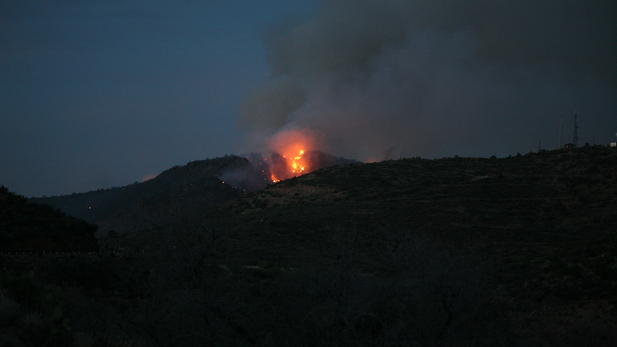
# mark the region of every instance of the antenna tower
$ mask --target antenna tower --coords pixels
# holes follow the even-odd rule
[[[573,134],[573,146],[576,147],[578,146],[578,142],[579,138],[577,132],[578,127],[577,120],[577,114],[575,113],[574,121]]]

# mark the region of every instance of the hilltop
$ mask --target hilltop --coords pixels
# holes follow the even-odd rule
[[[151,180],[126,186],[69,195],[44,198],[31,198],[31,202],[46,203],[60,209],[68,214],[98,225],[101,232],[105,234],[111,230],[121,233],[131,231],[156,228],[188,215],[196,213],[227,200],[239,197],[244,189],[254,189],[253,185],[257,174],[247,159],[235,156],[226,157],[190,162],[183,166],[175,166],[163,172]],[[222,180],[224,173],[240,173],[247,181],[227,182],[235,185],[225,184]]]
[[[120,233],[160,228],[193,215],[202,213],[224,202],[238,197],[247,192],[265,188],[271,182],[271,172],[274,168],[286,170],[285,162],[279,154],[272,154],[279,165],[269,165],[261,154],[253,153],[242,157],[233,155],[217,158],[189,162],[185,165],[172,167],[148,181],[120,187],[62,196],[29,199],[30,201],[43,204],[48,204],[60,209],[70,215],[99,225],[99,236],[105,235],[111,230]],[[306,152],[306,163],[312,170],[330,166],[358,162],[337,157],[318,151]]]

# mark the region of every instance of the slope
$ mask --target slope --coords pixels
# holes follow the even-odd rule
[[[94,235],[97,229],[96,225],[89,224],[84,221],[69,216],[49,205],[41,205],[28,202],[26,198],[10,192],[3,185],[0,189],[0,252],[89,252],[97,252],[99,249]]]

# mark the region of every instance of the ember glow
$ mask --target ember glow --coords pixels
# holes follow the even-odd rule
[[[314,169],[310,159],[312,151],[315,147],[319,147],[320,139],[318,135],[306,129],[289,130],[281,131],[269,137],[266,142],[265,149],[269,154],[265,162],[270,172],[266,176],[274,183],[307,173]]]
[[[297,153],[297,155],[289,156],[272,153],[272,159],[270,163],[270,169],[271,173],[270,177],[273,183],[286,179],[304,174],[307,166],[302,157],[305,152],[302,148]]]
[[[291,158],[292,164],[292,172],[294,173],[298,173],[302,174],[305,169],[305,166],[301,163],[302,157],[303,153],[304,155],[304,150],[300,150],[299,154],[292,159]]]
[[[266,153],[256,153],[252,152],[245,156],[253,166],[258,178],[255,186],[259,186],[259,189],[265,188],[266,185],[282,181],[312,172],[316,170],[335,165],[343,165],[357,163],[357,161],[333,156],[322,151],[314,149],[317,141],[309,138],[305,138],[295,139],[291,137],[287,137],[289,142],[278,141],[277,146],[270,147]]]
[[[269,137],[266,141],[266,145],[260,148],[264,152],[260,153],[252,153],[247,157],[254,167],[262,172],[261,181],[268,184],[278,182],[309,173],[315,170],[334,165],[340,165],[355,162],[354,160],[348,160],[341,157],[335,157],[326,153],[321,150],[323,138],[318,132],[313,132],[306,129],[297,130],[288,130],[279,132]]]

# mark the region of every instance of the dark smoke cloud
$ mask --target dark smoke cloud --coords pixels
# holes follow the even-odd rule
[[[617,3],[605,1],[524,1],[512,2],[335,0],[320,2],[311,18],[288,18],[272,26],[264,39],[273,73],[270,81],[247,95],[241,107],[240,125],[250,133],[246,142],[247,149],[278,150],[274,145],[296,133],[309,134],[317,149],[362,160],[377,160],[385,157],[416,156],[434,157],[457,154],[479,156],[504,155],[537,149],[539,139],[544,139],[544,148],[552,149],[558,145],[559,117],[566,115],[566,130],[576,109],[586,127],[581,140],[611,141],[617,126],[617,66],[614,62],[617,51]]]

